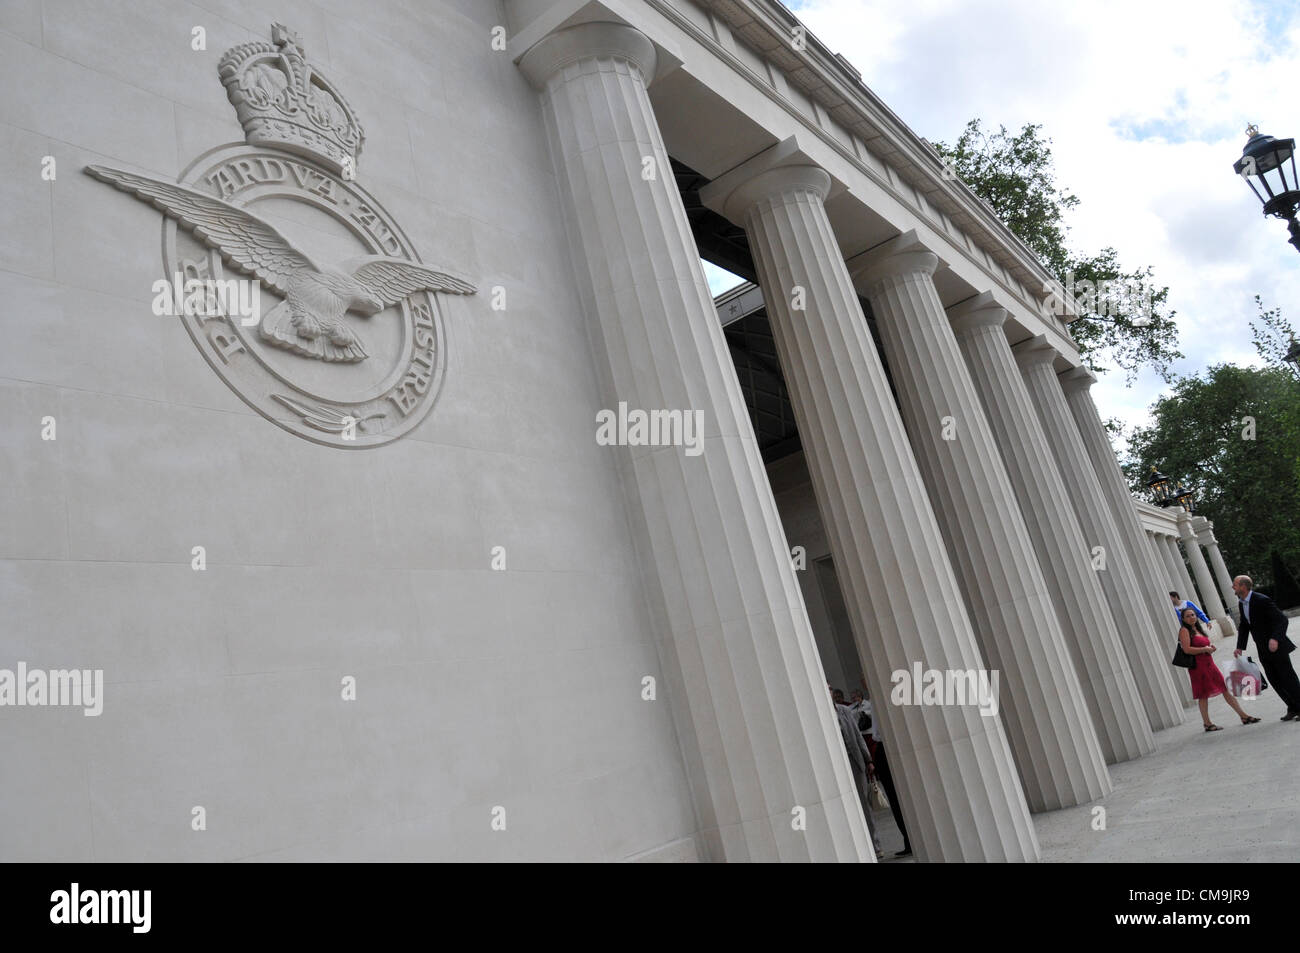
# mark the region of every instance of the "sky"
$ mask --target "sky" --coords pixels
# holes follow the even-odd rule
[[[1254,294],[1292,319],[1300,318],[1300,255],[1287,241],[1286,222],[1263,216],[1259,202],[1232,170],[1250,121],[1277,138],[1300,138],[1300,108],[1296,108],[1300,42],[1300,0],[1086,0],[788,0],[784,0],[812,34],[862,72],[863,81],[920,136],[952,144],[972,117],[1016,131],[1027,122],[1043,124],[1042,134],[1051,139],[1059,184],[1081,200],[1068,217],[1070,247],[1085,253],[1113,245],[1126,270],[1152,265],[1157,283],[1168,286],[1184,357],[1173,366],[1180,375],[1198,374],[1214,363],[1258,364],[1248,325],[1256,313]],[[1147,422],[1149,405],[1169,387],[1153,372],[1143,372],[1129,385],[1118,369],[1102,377],[1092,391],[1102,418],[1117,417],[1128,427]],[[715,290],[726,286],[725,274],[710,268]]]

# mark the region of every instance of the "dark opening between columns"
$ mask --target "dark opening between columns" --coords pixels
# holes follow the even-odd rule
[[[735,318],[720,314],[729,348],[764,462],[769,464],[802,449],[792,407],[765,309],[760,308]],[[671,159],[672,169],[701,258],[751,283],[757,283],[757,274],[744,229],[703,205],[698,192],[711,181],[676,159]],[[896,404],[897,394],[890,368],[885,360],[875,320],[868,302],[859,295],[859,300],[886,373]]]

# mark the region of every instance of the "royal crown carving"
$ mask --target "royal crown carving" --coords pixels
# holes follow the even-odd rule
[[[352,108],[331,83],[308,63],[298,35],[277,22],[272,28],[272,43],[258,42],[245,43],[228,50],[219,62],[219,74],[250,145],[266,145],[313,158],[349,178],[354,175],[365,134]]]

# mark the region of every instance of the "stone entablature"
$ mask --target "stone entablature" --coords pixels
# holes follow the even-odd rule
[[[516,0],[507,6],[511,55],[516,61],[541,38],[566,26],[599,20],[629,24],[645,34],[658,49],[655,83],[683,83],[671,74],[680,69],[687,75],[685,89],[706,89],[749,124],[735,136],[685,115],[659,114],[670,144],[699,146],[706,161],[692,167],[713,179],[759,154],[771,142],[799,152],[831,176],[837,235],[846,258],[911,230],[940,258],[945,306],[988,290],[1009,313],[1008,334],[1013,340],[1043,335],[1061,358],[1060,370],[1083,363],[1062,319],[1050,311],[1056,301],[1072,307],[1061,285],[975,195],[954,178],[945,180],[943,166],[931,148],[860,83],[853,70],[809,35],[802,51],[787,40],[799,20],[769,0]],[[858,235],[838,227],[845,217],[860,224]],[[671,110],[681,88],[662,101]],[[752,46],[766,35],[764,50]]]
[[[670,16],[688,14],[691,6],[704,9],[718,54],[735,59],[736,43],[743,43],[764,59],[765,78],[787,108],[799,114],[813,130],[825,133],[828,143],[843,149],[849,139],[853,157],[864,162],[863,171],[876,178],[884,170],[882,185],[891,188],[900,199],[975,256],[993,274],[1019,290],[1021,297],[1032,307],[1043,298],[1043,284],[1060,288],[1059,280],[1042,266],[1035,255],[1000,221],[986,203],[955,178],[944,178],[944,164],[927,140],[916,135],[862,81],[860,73],[842,55],[833,53],[810,34],[804,50],[797,49],[789,40],[801,21],[779,3],[768,0],[647,0]],[[799,97],[790,96],[791,86],[800,91]]]
[[[1177,539],[1179,535],[1177,516],[1178,509],[1172,508],[1161,508],[1140,499],[1134,497],[1134,504],[1144,529],[1148,532]]]

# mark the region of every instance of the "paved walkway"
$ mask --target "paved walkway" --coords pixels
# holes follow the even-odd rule
[[[1300,722],[1280,722],[1285,706],[1270,687],[1254,700],[1241,703],[1247,712],[1261,718],[1261,723],[1244,727],[1221,697],[1209,700],[1210,719],[1225,730],[1206,734],[1196,707],[1188,708],[1185,724],[1156,733],[1158,749],[1154,755],[1109,767],[1115,790],[1109,796],[1089,805],[1034,816],[1044,862],[1178,862],[1213,861],[1294,862],[1300,859]],[[1222,668],[1232,656],[1234,640],[1216,640],[1215,662]],[[1097,804],[1106,808],[1106,831],[1091,829],[1092,811]],[[1291,619],[1289,633],[1293,641],[1300,640],[1300,619]],[[1258,658],[1252,640],[1245,654]],[[1187,678],[1187,672],[1179,670],[1176,677]]]
[[[1109,767],[1114,789],[1109,796],[1087,805],[1033,816],[1044,862],[1300,862],[1300,722],[1280,722],[1285,706],[1270,687],[1256,700],[1242,702],[1246,711],[1263,719],[1257,724],[1244,727],[1222,698],[1209,700],[1210,719],[1225,730],[1206,734],[1197,707],[1187,708],[1185,724],[1156,733],[1157,751],[1146,757]],[[874,814],[888,859],[902,840],[888,812]],[[1232,656],[1234,640],[1217,640],[1213,659],[1222,668]],[[1094,809],[1105,808],[1105,830],[1093,830]],[[1300,645],[1300,619],[1291,619],[1289,634]],[[1252,640],[1245,654],[1258,658]],[[1185,670],[1177,670],[1176,677],[1187,679]]]

